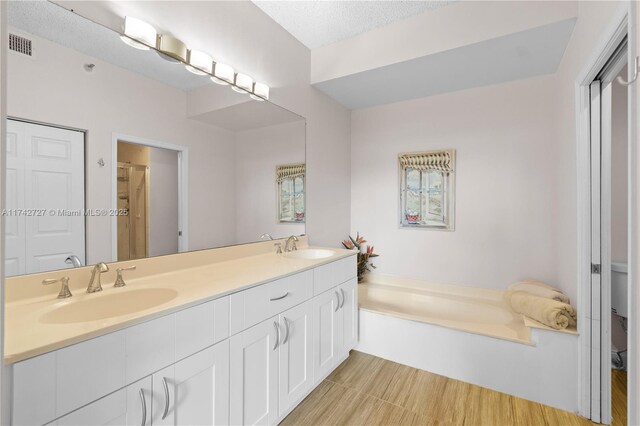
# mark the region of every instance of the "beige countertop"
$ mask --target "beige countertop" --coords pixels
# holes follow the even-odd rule
[[[90,294],[73,287],[74,296],[68,299],[56,299],[58,285],[47,287],[55,287],[55,293],[35,295],[32,289],[28,297],[11,297],[6,304],[5,347],[5,363],[13,363],[152,319],[261,284],[297,273],[356,254],[355,251],[330,248],[334,253],[331,257],[311,260],[287,257],[273,253],[263,253],[155,274],[140,277],[139,268],[137,276],[127,280],[126,287],[114,288],[111,280],[103,280],[103,292]],[[153,307],[133,312],[90,321],[62,323],[50,323],[42,319],[52,312],[66,305],[80,303],[111,295],[131,293],[131,297],[140,297],[142,289],[160,289],[175,290],[176,296],[170,300]],[[41,286],[42,274],[19,278],[23,281],[31,277],[36,282],[28,284]]]

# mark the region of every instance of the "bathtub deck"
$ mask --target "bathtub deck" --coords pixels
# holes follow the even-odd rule
[[[501,292],[494,290],[483,292],[484,289],[473,289],[473,294],[462,294],[455,291],[447,292],[404,287],[370,282],[359,286],[359,309],[368,311],[393,316],[398,318],[432,324],[476,334],[529,345],[533,345],[530,328],[525,324],[522,315],[514,313],[503,299]],[[416,296],[434,297],[441,299],[443,303],[465,303],[464,318],[454,318],[436,315],[430,315],[428,311],[423,313],[417,311],[408,306]],[[398,294],[400,298],[396,303],[372,298],[369,294],[370,289],[374,291],[389,291],[389,294]],[[488,308],[499,313],[502,318],[498,321],[494,321],[490,318],[483,318],[483,312]]]
[[[409,367],[356,351],[352,351],[351,356],[310,394],[281,424],[288,425],[429,425],[437,424],[447,425],[594,425],[590,421],[571,413],[530,401]],[[624,424],[615,418],[613,425]]]

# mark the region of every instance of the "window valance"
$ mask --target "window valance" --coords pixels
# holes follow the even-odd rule
[[[306,166],[305,162],[300,164],[295,164],[276,166],[276,172],[277,182],[281,182],[286,179],[289,179],[305,175],[306,171]]]
[[[446,172],[454,172],[453,151],[451,150],[447,150],[445,151],[435,151],[415,153],[400,154],[399,159],[400,163],[403,168],[409,168],[417,170],[434,170]]]

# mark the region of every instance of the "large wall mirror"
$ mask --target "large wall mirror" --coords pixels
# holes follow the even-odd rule
[[[306,213],[305,119],[268,101],[257,101],[211,81],[209,77],[188,72],[182,64],[170,61],[151,50],[138,50],[122,42],[119,34],[48,1],[7,3],[10,38],[7,105],[8,118],[6,182],[6,275],[11,276],[48,271],[106,261],[129,260],[304,234]]]

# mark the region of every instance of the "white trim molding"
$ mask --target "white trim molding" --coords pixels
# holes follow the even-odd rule
[[[189,150],[187,146],[158,141],[119,133],[112,133],[112,157],[111,161],[112,181],[111,195],[112,211],[117,211],[117,149],[118,141],[123,141],[128,143],[170,150],[178,152],[178,221],[180,234],[178,238],[178,252],[182,253],[189,250],[189,244],[188,240],[189,232]],[[117,215],[112,215],[111,225],[112,243],[112,261],[118,261],[117,250]]]

